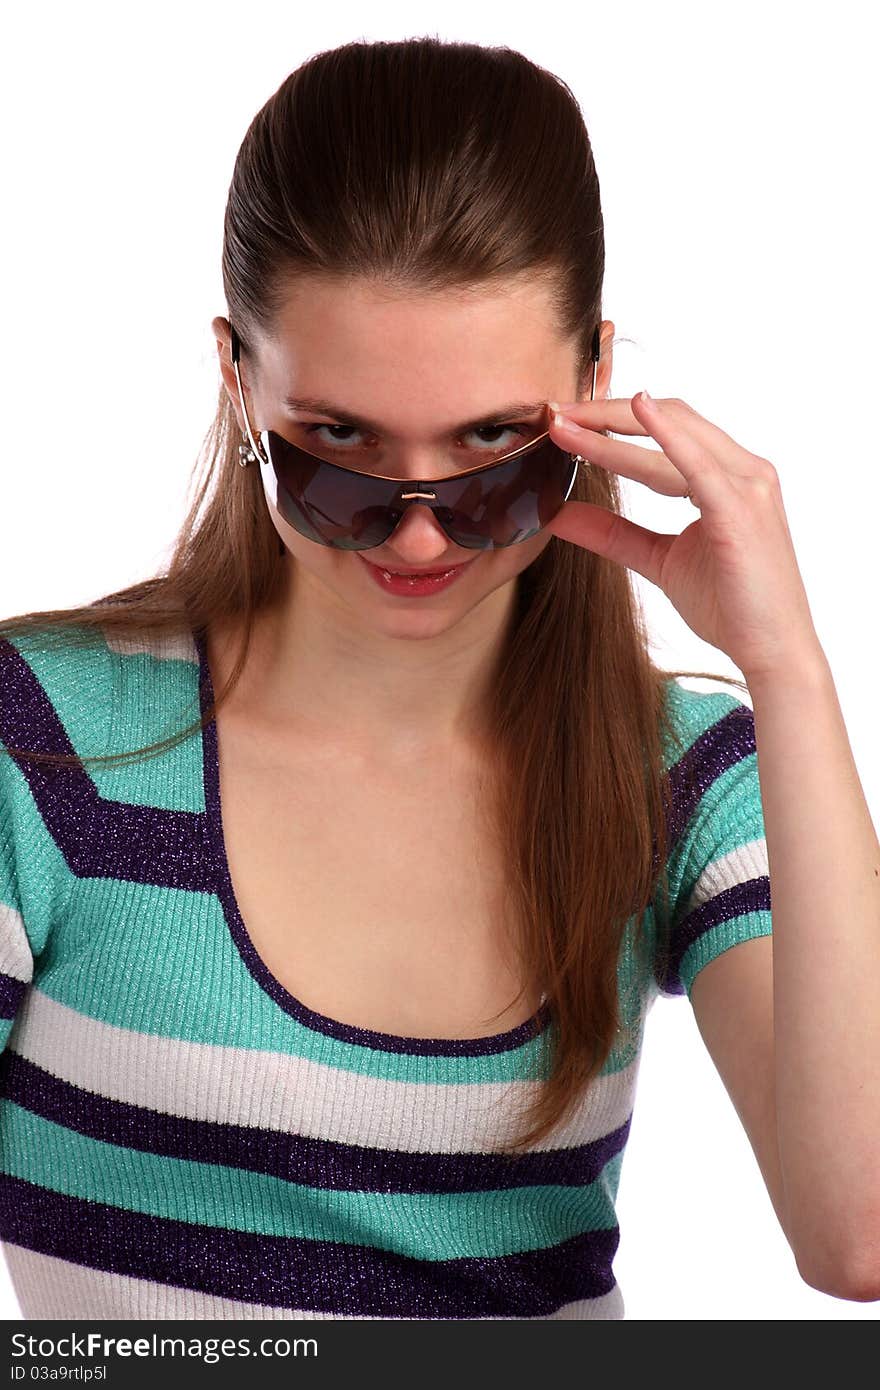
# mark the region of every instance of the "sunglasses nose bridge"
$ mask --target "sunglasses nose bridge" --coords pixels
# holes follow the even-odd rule
[[[448,539],[459,545],[464,544],[453,529],[452,517],[443,515],[445,509],[432,482],[419,482],[414,480],[404,485],[406,490],[398,493],[396,500],[401,514],[386,537],[386,540],[397,531],[411,507],[426,507],[431,514],[435,524]]]
[[[399,505],[400,516],[392,529],[392,535],[405,519],[411,508],[424,507],[430,512],[435,523],[449,539],[453,539],[442,517],[443,508],[437,493],[430,483],[406,485],[406,491],[399,492],[396,500]]]
[[[411,501],[416,500],[425,502],[436,501],[437,496],[436,492],[427,490],[428,485],[416,485],[417,490],[413,491],[401,492],[398,497],[402,501]]]

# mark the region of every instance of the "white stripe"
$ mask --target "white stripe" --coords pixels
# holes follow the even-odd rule
[[[6,1242],[2,1243],[13,1287],[24,1319],[82,1320],[87,1319],[199,1320],[363,1320],[355,1316],[286,1308],[234,1300],[180,1287],[94,1269]],[[540,1316],[539,1320],[615,1320],[624,1318],[624,1303],[617,1284],[606,1296],[569,1303],[551,1314]]]
[[[22,914],[10,906],[0,902],[0,972],[24,982],[31,981],[33,974],[33,958]]]
[[[736,848],[707,865],[698,878],[688,903],[688,912],[735,885],[769,874],[769,865],[766,840],[763,836]]]
[[[466,1153],[490,1151],[518,1133],[522,1120],[520,1105],[533,1099],[538,1082],[523,1079],[496,1083],[417,1083],[365,1075],[285,1053],[187,1041],[106,1024],[56,1001],[33,985],[20,1007],[8,1046],[56,1077],[98,1095],[182,1117],[254,1127],[398,1151]],[[561,1148],[597,1140],[622,1125],[632,1112],[640,1052],[626,1068],[597,1078],[581,1097],[570,1119],[534,1147],[539,1150]]]
[[[161,660],[174,659],[198,663],[198,651],[191,633],[170,631],[166,633],[150,634],[146,633],[129,636],[122,633],[111,634],[107,629],[101,628],[108,647],[119,655],[132,655],[146,653]]]

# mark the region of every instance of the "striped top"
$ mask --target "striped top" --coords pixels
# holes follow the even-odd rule
[[[620,1319],[625,1306],[611,1266],[620,1235],[614,1206],[633,1107],[645,1015],[658,994],[687,994],[705,963],[745,938],[771,933],[769,884],[752,711],[727,693],[693,693],[670,679],[667,693],[688,751],[669,763],[676,802],[669,859],[671,949],[660,958],[653,910],[648,913],[647,952],[626,932],[617,970],[624,1028],[606,1064],[563,1126],[525,1153],[508,1158],[497,1147],[520,1129],[521,1107],[540,1083],[551,1019],[545,1002],[529,1024],[479,1040],[417,1039],[352,1027],[306,1008],[274,978],[253,947],[237,906],[223,843],[215,722],[169,751],[125,764],[59,769],[0,754],[0,1237],[21,1312],[26,1319],[238,1319]],[[214,698],[201,635],[98,640],[87,650],[57,650],[19,635],[0,641],[0,745],[90,754],[131,749],[180,729]]]

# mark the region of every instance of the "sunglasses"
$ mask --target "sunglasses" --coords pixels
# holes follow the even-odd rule
[[[445,535],[457,546],[478,550],[502,548],[530,539],[555,517],[569,497],[582,456],[564,450],[552,440],[548,431],[494,460],[438,477],[427,479],[400,478],[361,472],[317,455],[271,430],[263,430],[255,440],[244,398],[239,368],[241,342],[231,325],[233,363],[249,442],[240,446],[241,464],[259,459],[264,489],[270,502],[285,521],[306,538],[322,545],[348,550],[368,550],[387,542],[409,506],[428,506]],[[594,394],[599,348],[599,327],[593,336],[591,400]]]

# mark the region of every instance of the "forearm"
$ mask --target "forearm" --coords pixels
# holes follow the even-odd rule
[[[747,681],[754,710],[758,766],[769,859],[773,929],[774,1021],[778,1145],[792,1237],[801,1265],[817,1272],[846,1269],[853,1285],[880,1299],[880,845],[862,790],[830,669],[822,652],[788,671]]]

